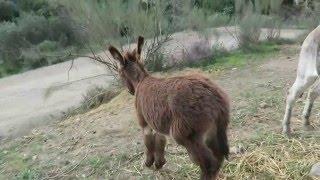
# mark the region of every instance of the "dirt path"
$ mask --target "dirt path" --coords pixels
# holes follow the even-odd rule
[[[0,79],[0,137],[9,136],[14,136],[26,133],[34,127],[45,124],[54,120],[61,116],[61,112],[73,107],[78,106],[81,100],[82,95],[86,92],[89,87],[97,85],[104,86],[108,86],[112,78],[106,74],[107,72],[103,66],[96,64],[85,58],[80,58],[75,60],[74,68],[70,72],[68,80],[68,72],[71,63],[70,61],[55,65],[38,69],[24,73]],[[173,35],[173,40],[166,46],[164,50],[168,56],[169,61],[176,61],[182,59],[190,59],[196,60],[208,56],[207,52],[211,53],[211,48],[218,44],[222,44],[228,50],[234,49],[238,46],[236,41],[227,31],[234,31],[234,28],[224,29],[226,28],[210,29],[208,31],[210,35],[207,41],[195,32],[181,32]],[[284,30],[280,33],[282,38],[293,39],[298,37],[304,31],[294,30]],[[264,30],[261,36],[261,40],[266,38],[266,30]],[[218,32],[219,36],[215,36]]]

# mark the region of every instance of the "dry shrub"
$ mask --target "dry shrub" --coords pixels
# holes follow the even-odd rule
[[[259,42],[262,30],[266,25],[267,20],[265,16],[258,14],[252,13],[254,14],[249,13],[248,14],[238,21],[239,31],[240,31],[237,35],[238,40],[241,47],[245,47],[248,45],[252,44],[256,44]],[[271,19],[270,21],[270,26],[272,30],[274,29],[275,25],[271,23],[272,21]]]
[[[96,86],[91,88],[83,95],[81,103],[81,107],[86,110],[92,109],[97,107],[101,105],[102,104],[109,102],[109,101],[120,93],[121,92],[117,89],[113,88],[106,88],[98,86]]]
[[[100,106],[101,105],[107,103],[115,97],[121,92],[121,88],[118,86],[103,87],[99,86],[95,86],[89,89],[88,89],[86,93],[82,96],[82,99],[79,106],[75,108],[70,108],[68,109],[64,112],[62,112],[63,118],[68,118],[75,115],[80,114],[82,114]]]
[[[265,22],[265,28],[269,29],[267,31],[267,40],[271,41],[276,40],[278,40],[280,36],[281,25],[281,21],[280,17],[275,16],[271,16],[267,18]]]
[[[212,55],[212,48],[210,42],[206,40],[202,39],[200,39],[200,40],[194,43],[189,47],[188,51],[186,51],[184,55],[184,59],[186,62],[187,63],[195,63],[195,61],[199,61],[199,59],[207,58],[208,57]]]

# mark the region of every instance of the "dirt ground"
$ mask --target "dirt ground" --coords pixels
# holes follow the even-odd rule
[[[141,132],[136,122],[134,106],[134,98],[124,91],[110,102],[87,113],[75,116],[50,126],[45,126],[35,129],[27,136],[13,140],[2,141],[0,152],[0,179],[90,179],[198,179],[199,169],[191,163],[184,149],[177,145],[169,138],[166,150],[167,163],[161,171],[155,171],[142,166],[143,158],[143,146]],[[295,77],[299,46],[295,45],[284,45],[279,52],[258,63],[250,63],[244,67],[225,70],[217,72],[202,72],[219,83],[229,94],[232,100],[232,118],[229,130],[230,146],[243,146],[245,154],[233,154],[225,164],[221,172],[220,179],[308,179],[308,171],[313,163],[320,159],[319,116],[319,104],[316,102],[311,119],[316,130],[307,132],[302,131],[300,115],[302,111],[303,104],[301,100],[296,104],[292,120],[292,126],[295,136],[291,140],[281,135],[281,122],[284,109],[284,97]],[[167,76],[186,74],[203,70],[188,68],[178,72],[171,72],[158,75]]]

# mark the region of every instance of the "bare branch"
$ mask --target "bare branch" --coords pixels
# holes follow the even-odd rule
[[[118,64],[111,59],[109,58],[111,57],[107,56],[107,53],[103,51],[104,55],[105,53],[106,58],[101,57],[101,56],[96,54],[93,49],[89,46],[88,47],[91,52],[92,56],[88,55],[71,54],[71,52],[68,56],[71,58],[73,58],[71,62],[71,64],[68,71],[68,81],[69,79],[69,73],[73,67],[74,63],[74,58],[83,57],[87,58],[94,61],[98,62],[105,65],[111,74],[114,78],[115,79],[117,79]],[[106,59],[107,58],[109,59]]]
[[[168,34],[161,37],[157,36],[154,36],[152,40],[151,41],[150,47],[149,45],[146,51],[146,55],[145,60],[148,61],[150,57],[159,51],[162,46],[163,48],[163,45],[167,42],[171,40],[171,36]]]
[[[74,63],[74,59],[72,59],[71,62],[71,64],[68,70],[68,82],[69,80],[69,76],[70,72],[73,67]],[[69,52],[69,56],[71,56],[71,52]]]

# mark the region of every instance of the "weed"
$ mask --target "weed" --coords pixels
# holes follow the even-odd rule
[[[39,175],[37,171],[30,169],[26,169],[24,170],[18,174],[17,179],[26,180],[30,180],[39,179]]]
[[[89,159],[88,160],[91,167],[95,170],[101,169],[104,166],[106,166],[107,162],[108,159],[106,157],[102,156],[95,156],[93,157],[92,157]]]

